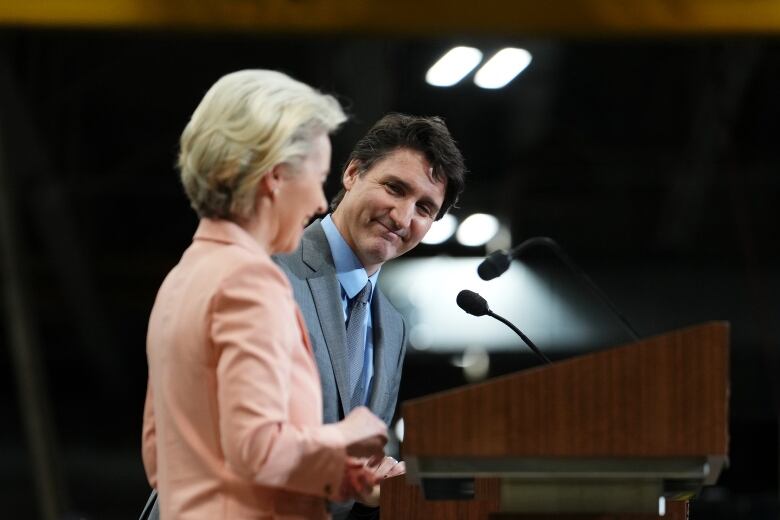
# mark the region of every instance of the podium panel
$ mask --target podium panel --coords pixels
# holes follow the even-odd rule
[[[402,449],[408,473],[403,485],[394,481],[389,487],[424,508],[449,507],[463,519],[488,514],[552,515],[581,514],[626,518],[658,517],[659,506],[668,516],[702,487],[715,482],[728,458],[728,402],[729,386],[728,323],[713,322],[676,331],[624,345],[404,402],[402,408],[406,434]],[[382,497],[401,507],[391,491],[388,497],[383,485]],[[417,486],[418,498],[407,488]]]
[[[501,513],[499,504],[500,479],[476,479],[476,498],[468,501],[448,500],[436,501],[426,500],[418,486],[408,483],[403,475],[386,480],[382,485],[381,506],[381,518],[392,520],[546,520],[658,520],[658,514],[557,514],[553,515],[535,514]],[[663,520],[688,520],[688,504],[682,501],[666,502],[666,513]]]

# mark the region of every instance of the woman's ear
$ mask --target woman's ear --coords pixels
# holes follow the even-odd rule
[[[282,169],[283,165],[277,164],[261,177],[258,188],[258,195],[265,195],[270,197],[273,199],[277,195],[282,183]]]

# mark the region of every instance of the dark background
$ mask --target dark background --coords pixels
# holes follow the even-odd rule
[[[242,68],[275,68],[339,97],[353,117],[334,138],[334,173],[327,184],[329,196],[336,193],[341,164],[355,140],[388,110],[444,117],[462,148],[471,172],[457,216],[488,210],[510,223],[514,242],[536,235],[554,236],[630,318],[642,336],[708,320],[732,322],[731,468],[693,506],[693,518],[778,518],[778,344],[780,300],[778,221],[780,149],[780,39],[770,36],[497,38],[475,37],[264,36],[224,32],[4,28],[0,30],[0,188],[3,194],[4,311],[0,368],[0,503],[6,517],[35,518],[42,515],[22,410],[30,404],[30,388],[40,388],[51,423],[43,428],[55,447],[47,467],[58,479],[62,509],[93,519],[136,518],[148,492],[140,457],[140,427],[146,379],[145,326],[158,285],[189,243],[196,224],[173,168],[180,131],[207,88],[222,74]],[[525,46],[535,57],[530,67],[505,89],[482,91],[469,81],[448,90],[425,85],[425,70],[454,44],[471,44],[488,53],[505,46]],[[465,383],[447,355],[411,353],[407,361],[401,399]],[[534,359],[523,353],[493,354],[491,375],[534,365]],[[483,255],[485,250],[450,245],[418,247],[411,255]],[[20,342],[38,358],[24,366],[12,345]],[[608,343],[625,341],[618,329]],[[604,328],[614,327],[614,320],[604,314]],[[536,263],[554,262],[540,254]]]

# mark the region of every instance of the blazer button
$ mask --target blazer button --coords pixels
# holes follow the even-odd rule
[[[332,488],[330,484],[326,484],[324,488],[325,494],[329,496],[331,494]]]

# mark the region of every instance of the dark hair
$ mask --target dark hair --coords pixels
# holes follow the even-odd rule
[[[439,117],[419,117],[396,113],[390,113],[379,120],[355,146],[341,171],[345,171],[352,161],[356,161],[359,175],[364,175],[376,163],[398,149],[409,149],[422,153],[432,167],[434,179],[438,181],[447,179],[443,203],[435,219],[440,219],[450,208],[454,207],[463,189],[466,169],[462,155],[443,120]],[[330,203],[331,211],[335,211],[347,191],[343,187]]]

